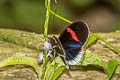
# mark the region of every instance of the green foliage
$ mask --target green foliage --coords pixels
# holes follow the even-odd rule
[[[89,45],[93,43],[97,40],[97,36],[96,38],[95,36],[91,34],[89,37],[87,42],[84,46],[85,49],[88,45]],[[101,34],[99,33],[94,34],[98,36]]]
[[[39,80],[40,80],[40,73],[36,62],[34,58],[28,57],[23,57],[11,56],[13,57],[9,57],[9,58],[4,60],[0,62],[0,68],[5,67],[11,65],[22,64],[26,64],[33,67],[37,73],[38,75]]]
[[[111,58],[108,62],[107,67],[108,79],[111,80],[112,77],[118,64],[118,61],[115,59]]]
[[[60,75],[60,73],[62,73],[62,71],[64,71],[65,68],[65,66],[61,66],[59,67],[55,70],[54,74],[52,75],[52,78],[50,80],[55,80]],[[48,80],[49,80],[49,79]]]
[[[86,50],[83,55],[82,61],[77,64],[77,65],[82,66],[86,66],[91,65],[104,69],[106,69],[106,66],[103,60],[101,59],[103,58],[101,58],[95,54],[88,50]]]
[[[55,58],[52,63],[48,65],[45,73],[44,79],[49,80],[56,80],[57,77],[63,72],[65,68],[64,64],[60,58],[59,56]]]
[[[55,65],[54,65],[50,66],[50,67],[47,72],[46,80],[56,80],[56,79],[60,74],[61,73],[64,71],[65,67],[66,66],[59,66],[59,67]]]

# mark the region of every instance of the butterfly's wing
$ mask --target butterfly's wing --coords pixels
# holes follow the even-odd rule
[[[70,69],[69,63],[68,65],[67,63],[64,56],[65,51],[64,50],[60,41],[57,37],[53,36],[52,38],[48,38],[51,40],[52,46],[54,46],[54,48],[53,49],[58,53],[60,54],[55,54],[55,56],[60,56],[60,57],[63,61],[66,66],[67,69]]]
[[[65,57],[64,58],[65,61],[63,61],[70,65],[74,65],[75,64],[79,61],[81,60],[82,54],[82,48],[86,41],[87,41],[89,34],[89,29],[87,24],[83,22],[79,21],[77,22],[75,22],[67,27],[59,37],[60,38],[58,38],[61,45],[63,49],[62,49],[63,51],[61,52],[63,52]]]

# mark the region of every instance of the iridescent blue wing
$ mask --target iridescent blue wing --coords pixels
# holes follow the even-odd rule
[[[83,22],[79,21],[77,22],[75,22],[68,26],[63,32],[58,39],[59,39],[59,40],[61,44],[61,47],[62,45],[64,51],[62,52],[64,52],[65,60],[66,63],[72,65],[76,64],[77,62],[81,60],[82,54],[82,48],[86,41],[87,41],[89,34],[89,29],[87,24]]]

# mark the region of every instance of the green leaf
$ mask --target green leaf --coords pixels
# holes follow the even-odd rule
[[[51,65],[50,67],[49,65],[49,70],[47,72],[46,80],[56,80],[57,77],[63,72],[66,67],[65,66],[61,66],[57,67],[55,65]]]
[[[65,66],[61,66],[57,68],[52,76],[51,80],[56,80],[57,77],[64,71],[66,67]]]
[[[51,62],[52,65],[61,66],[65,65],[60,57],[58,57],[60,56],[56,57],[52,63]]]
[[[0,68],[5,67],[11,65],[21,64],[25,64],[33,67],[37,73],[39,80],[40,80],[40,73],[36,62],[34,58],[28,57],[21,57],[13,56],[0,62]]]
[[[51,80],[53,73],[54,75],[55,70],[55,66],[54,65],[50,65],[47,69],[49,70],[47,70],[46,74],[45,78],[46,76],[46,80]],[[49,68],[50,69],[48,69],[48,68]]]
[[[87,42],[84,46],[84,48],[88,47],[88,46],[97,40],[97,37],[93,36],[95,35],[90,34],[90,35]],[[98,36],[101,34],[99,33],[94,34],[97,36]]]
[[[94,65],[94,66],[104,69],[106,69],[106,66],[103,60],[101,59],[103,58],[101,58],[95,54],[88,50],[86,50],[83,55],[82,59],[83,60],[76,65],[83,66]]]
[[[46,72],[46,80],[56,80],[56,79],[59,75],[59,74],[63,72],[66,67],[65,67],[63,62],[60,58],[59,56],[57,57],[56,57],[52,63],[48,65]]]
[[[44,80],[46,79],[46,80],[50,79],[50,77],[53,73],[53,71],[50,71],[52,65],[50,63],[47,68],[45,73]],[[51,72],[51,73],[50,74],[50,72]]]
[[[112,77],[118,64],[118,61],[117,60],[112,58],[112,59],[109,60],[107,66],[108,78],[110,80],[111,80]]]

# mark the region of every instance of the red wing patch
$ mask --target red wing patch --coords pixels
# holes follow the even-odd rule
[[[67,27],[67,32],[69,32],[74,40],[78,42],[79,41],[75,33],[72,29],[68,28]]]

